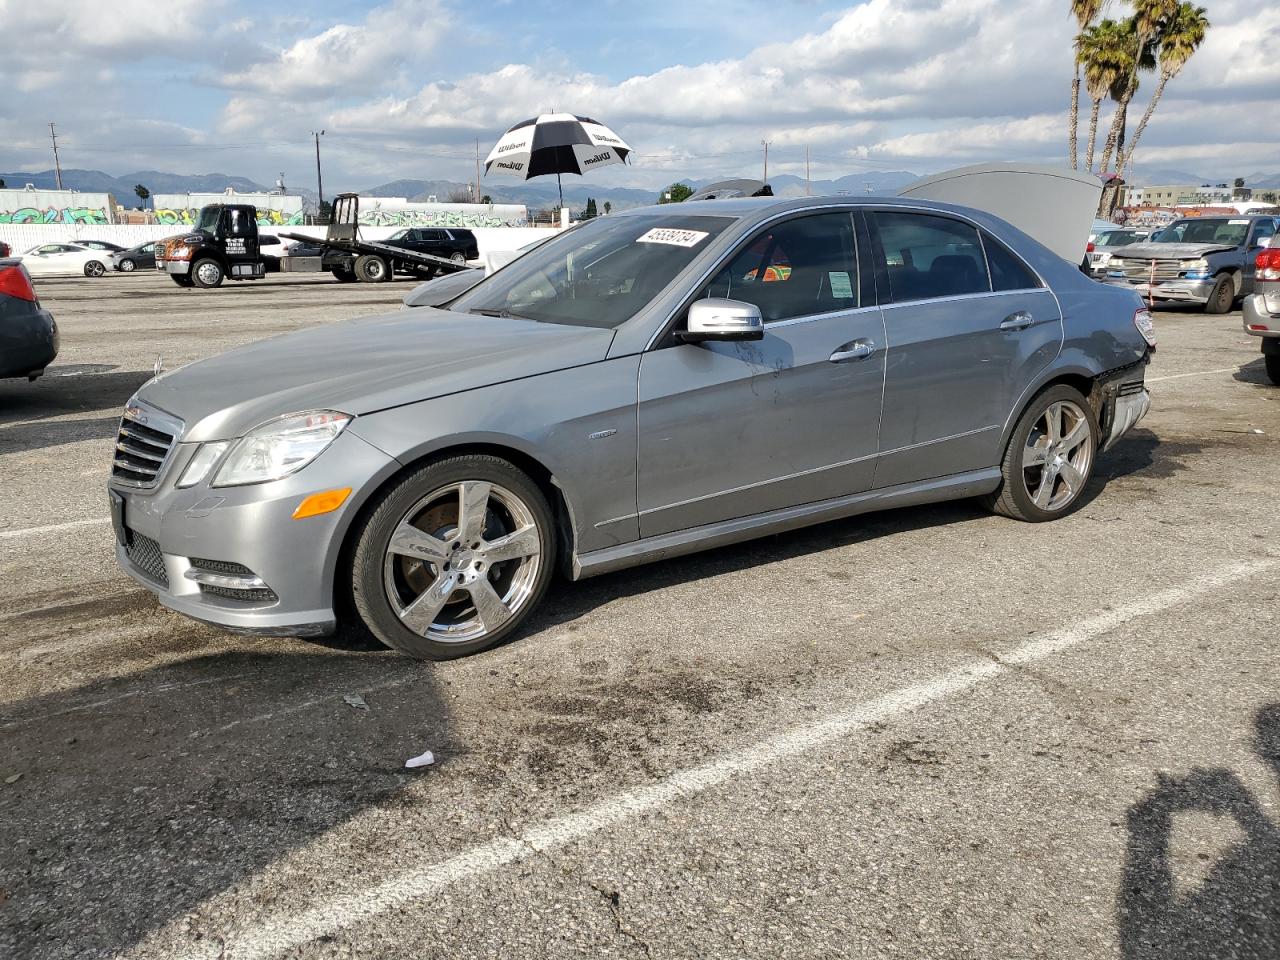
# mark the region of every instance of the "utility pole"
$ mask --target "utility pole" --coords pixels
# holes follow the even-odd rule
[[[317,179],[317,215],[320,214],[323,203],[323,192],[321,170],[319,137],[325,134],[323,129],[318,132],[313,131],[312,133],[315,140],[316,167]]]
[[[765,140],[760,140],[764,149],[763,181],[766,185],[768,181],[768,154],[769,142]]]
[[[478,136],[475,141],[475,154],[476,174],[475,183],[476,187],[475,192],[475,203],[481,203],[481,188],[480,184],[481,170]]]
[[[55,125],[53,121],[49,123],[51,134],[55,164],[56,185],[58,190],[63,189],[56,137]]]
[[[808,146],[806,146],[806,185],[805,196],[811,196],[810,175],[810,150]]]

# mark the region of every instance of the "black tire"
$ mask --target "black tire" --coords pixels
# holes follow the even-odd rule
[[[365,254],[357,257],[354,266],[355,275],[361,282],[377,283],[384,282],[390,279],[391,271],[386,261],[381,256]]]
[[[1217,315],[1229,313],[1234,305],[1235,295],[1235,285],[1233,276],[1228,273],[1220,275],[1204,307],[1204,313]]]
[[[1076,508],[1092,474],[1101,432],[1094,412],[1083,395],[1071,386],[1055,385],[1041,392],[1029,404],[1014,429],[1001,462],[1001,486],[983,500],[987,508],[1001,515],[1027,522],[1045,522],[1065,516]],[[1053,447],[1041,425],[1050,408],[1058,404],[1069,404],[1087,427],[1088,435],[1082,440],[1085,456],[1080,459],[1075,448],[1067,450],[1067,463],[1078,477],[1075,484],[1056,470],[1048,479],[1049,506],[1037,504],[1028,486],[1038,479],[1037,488],[1043,490],[1046,466],[1028,466],[1026,458],[1032,449],[1041,450],[1040,440],[1046,440],[1043,449],[1052,453]]]
[[[413,471],[381,495],[354,534],[355,544],[351,564],[352,599],[360,618],[381,642],[406,655],[420,659],[445,660],[473,654],[499,643],[519,630],[544,596],[555,569],[557,540],[551,508],[537,484],[514,465],[490,455],[463,455],[440,460]],[[464,558],[449,575],[455,579],[464,571],[507,595],[500,598],[507,620],[489,630],[468,586],[447,586],[446,599],[425,630],[438,629],[441,621],[457,616],[459,625],[476,624],[483,634],[442,641],[409,628],[395,609],[444,582],[450,563],[440,565],[399,554],[388,560],[392,536],[405,520],[429,525],[450,558]],[[473,554],[461,536],[461,503],[452,517],[447,514],[452,485],[461,489],[478,484],[491,485],[485,492],[482,534],[476,535],[477,550],[473,557],[484,558],[484,546],[509,532],[518,521],[501,499],[508,495],[520,504],[527,522],[536,527],[537,552],[521,559],[491,562],[487,568],[472,561]],[[472,573],[473,565],[484,571],[482,576]],[[524,582],[517,592],[516,581],[523,576]],[[417,586],[410,582],[410,577],[419,577]],[[518,604],[513,611],[507,601]]]
[[[184,288],[190,288],[194,286],[192,279],[188,276],[182,275],[172,275],[171,273],[170,277],[175,284]]]
[[[119,262],[118,269],[122,272],[133,272],[136,268],[136,262],[127,258]]]
[[[1265,368],[1268,377],[1274,385],[1280,386],[1280,354],[1269,354],[1264,356]]]
[[[339,268],[335,268],[330,271],[333,276],[339,281],[345,283],[352,283],[357,281],[358,279],[354,272]]]
[[[106,270],[103,264],[97,260],[89,260],[84,264],[83,271],[86,277],[96,278],[104,275]]]
[[[192,262],[191,267],[190,278],[195,286],[206,288],[215,288],[221,285],[225,276],[222,266],[218,261],[210,257],[203,257]]]

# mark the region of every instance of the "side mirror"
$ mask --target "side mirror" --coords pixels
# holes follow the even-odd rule
[[[685,342],[761,340],[764,336],[763,319],[758,306],[744,302],[719,298],[709,298],[696,301],[689,307],[686,329],[677,332],[678,338]]]

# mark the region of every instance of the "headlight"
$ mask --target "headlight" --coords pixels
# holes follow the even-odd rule
[[[1180,269],[1184,276],[1190,279],[1201,279],[1209,277],[1209,264],[1205,259],[1201,259],[1182,261],[1180,264]]]
[[[265,423],[255,428],[235,443],[213,480],[212,486],[218,487],[260,483],[282,478],[300,470],[322,453],[344,429],[351,417],[345,413],[321,410],[288,415]]]
[[[1148,345],[1154,348],[1157,344],[1153,320],[1149,308],[1141,307],[1134,313],[1133,322],[1138,331]]]
[[[183,473],[176,486],[181,489],[191,487],[202,481],[230,444],[226,441],[202,444]]]

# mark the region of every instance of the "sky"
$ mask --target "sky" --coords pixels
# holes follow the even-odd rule
[[[315,188],[313,130],[326,130],[321,144],[326,190],[363,188],[399,178],[470,180],[477,140],[483,155],[508,126],[541,112],[564,111],[593,117],[614,128],[633,148],[632,163],[592,174],[608,186],[658,187],[677,179],[761,175],[762,140],[770,141],[770,172],[804,175],[807,147],[815,179],[879,170],[932,171],[987,160],[1065,161],[1073,27],[1066,0],[873,0],[855,4],[808,0],[733,0],[555,3],[538,0],[456,3],[425,0],[272,2],[268,0],[0,0],[0,22],[9,41],[0,64],[0,171],[51,168],[48,121],[57,120],[62,166],[120,174],[146,169],[187,174],[218,172]],[[1280,98],[1277,94],[1280,7],[1255,0],[1204,0],[1212,26],[1206,44],[1168,89],[1135,157],[1137,165],[1198,171],[1218,179],[1280,170]],[[1151,76],[1139,92],[1134,122],[1156,80]]]

